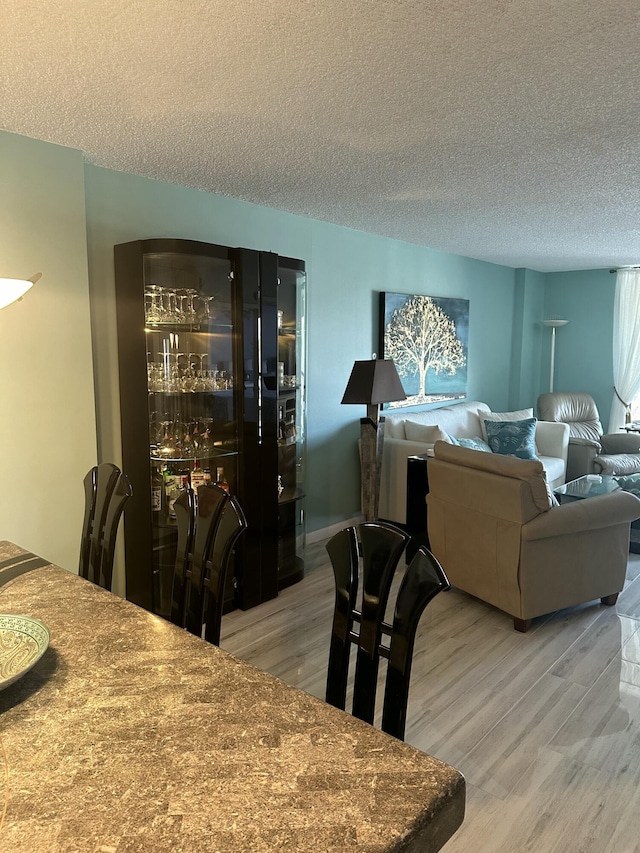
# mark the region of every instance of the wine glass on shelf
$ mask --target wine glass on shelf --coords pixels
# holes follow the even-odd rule
[[[196,322],[198,318],[195,307],[194,300],[197,295],[196,291],[192,289],[185,289],[183,297],[183,309],[184,321],[190,323]],[[186,307],[184,303],[186,300]]]
[[[171,432],[173,437],[174,443],[177,449],[177,455],[182,457],[182,451],[185,434],[187,431],[187,426],[180,418],[180,414],[176,413],[172,426]]]
[[[190,356],[193,356],[194,362],[197,360],[198,366],[195,370],[195,381],[193,391],[207,391],[206,380],[203,369],[203,360],[207,354],[205,353],[191,353]]]
[[[211,319],[211,303],[214,299],[214,297],[209,295],[199,294],[199,298],[201,302],[201,306],[198,312],[198,320],[203,323],[208,323]]]
[[[176,291],[171,289],[163,289],[162,294],[162,302],[164,318],[163,317],[163,322],[173,323],[180,322],[180,310],[178,306]]]
[[[201,418],[199,430],[201,434],[198,451],[199,458],[206,459],[211,458],[214,449],[214,445],[211,436],[211,429],[213,422],[213,418]]]
[[[188,353],[184,362],[184,366],[181,373],[180,382],[181,391],[188,393],[194,391],[196,382],[196,374],[193,365],[192,357],[194,353]],[[180,354],[184,356],[186,354]]]
[[[163,323],[166,313],[163,301],[163,289],[154,284],[145,285],[144,293],[145,311],[145,319],[147,323],[152,324]]]
[[[182,458],[189,459],[195,458],[197,449],[193,437],[191,429],[192,424],[186,424],[182,442]]]
[[[172,425],[172,421],[164,421],[160,424],[163,433],[161,439],[159,440],[155,449],[155,456],[162,459],[171,459],[176,458],[179,454],[174,435],[171,430]]]

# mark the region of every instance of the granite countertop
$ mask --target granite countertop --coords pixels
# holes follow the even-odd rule
[[[459,771],[292,687],[159,618],[53,565],[44,565],[13,544],[0,541],[0,612],[27,615],[45,622],[52,636],[49,648],[32,670],[0,693],[0,787],[6,786],[6,813],[0,831],[2,853],[130,853],[136,851],[187,853],[340,852],[396,853],[439,850],[463,821],[465,782]]]

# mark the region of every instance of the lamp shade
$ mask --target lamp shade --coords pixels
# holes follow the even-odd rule
[[[545,319],[541,322],[547,327],[556,328],[566,325],[569,321],[565,319],[559,318],[550,318],[549,319]]]
[[[371,359],[373,360],[355,361],[341,404],[363,404],[370,405],[405,400],[406,396],[393,360],[381,359]]]

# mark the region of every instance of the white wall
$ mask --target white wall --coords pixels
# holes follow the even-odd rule
[[[0,455],[3,485],[0,491],[0,538],[10,540],[70,570],[77,571],[81,527],[84,508],[83,477],[96,460],[96,434],[87,264],[83,160],[80,152],[0,131],[0,276],[29,277],[40,270],[44,276],[22,300],[0,311]]]

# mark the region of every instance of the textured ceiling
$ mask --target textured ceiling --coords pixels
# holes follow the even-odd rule
[[[89,163],[220,193],[300,214],[488,261],[546,271],[640,263],[640,3],[634,0],[222,0],[1,0],[0,128],[79,149]]]

